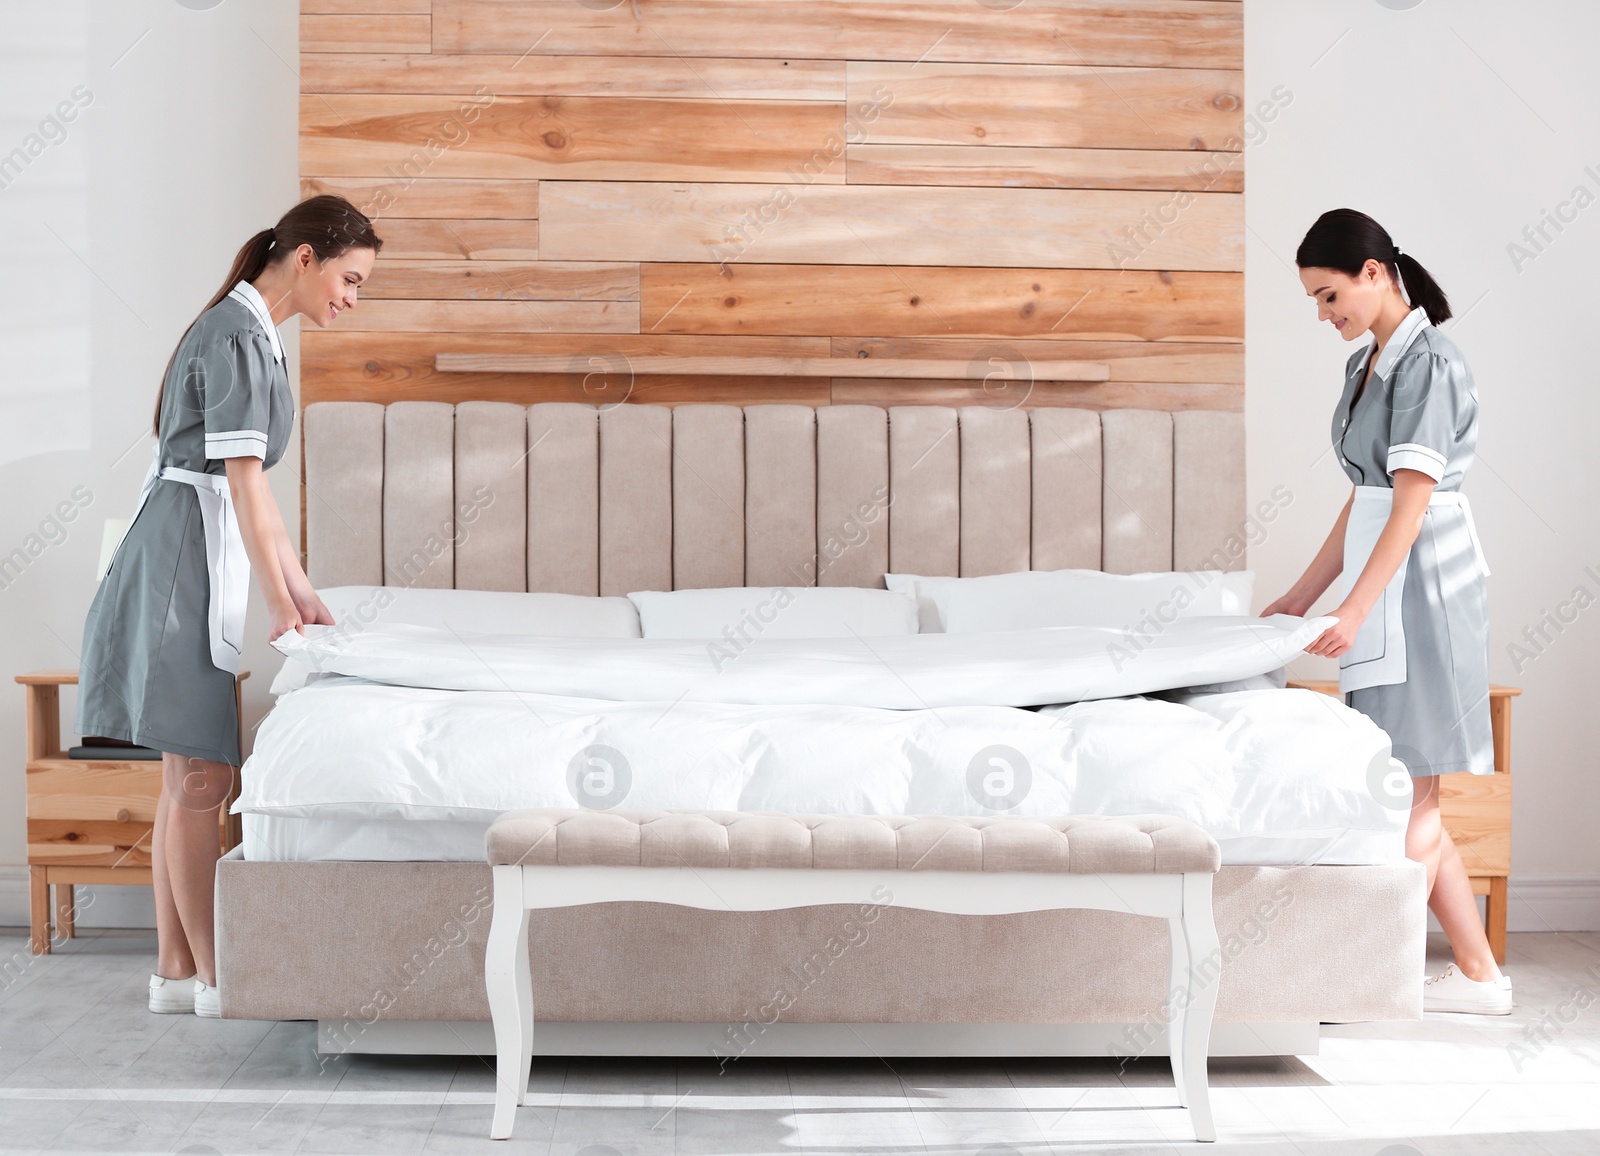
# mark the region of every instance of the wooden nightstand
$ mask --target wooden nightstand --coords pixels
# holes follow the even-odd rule
[[[158,760],[91,760],[70,758],[60,749],[59,686],[78,684],[78,673],[71,670],[46,670],[15,677],[26,689],[26,801],[32,954],[50,953],[52,921],[61,936],[71,938],[76,927],[72,884],[152,884],[150,852],[155,804],[161,789],[162,763]],[[226,804],[220,812],[219,841],[224,854],[241,840],[239,816],[228,815]],[[242,725],[242,683],[249,671],[236,675],[235,687]],[[60,889],[54,913],[49,899],[52,884]],[[227,804],[237,796],[239,785],[235,780]]]
[[[1522,688],[1490,684],[1490,711],[1495,770],[1493,775],[1449,774],[1440,776],[1440,810],[1442,822],[1460,852],[1476,895],[1486,896],[1485,921],[1489,943],[1498,963],[1506,962],[1506,911],[1510,865],[1512,784],[1510,766],[1511,700],[1522,693]],[[1287,685],[1339,696],[1337,681],[1290,681]]]

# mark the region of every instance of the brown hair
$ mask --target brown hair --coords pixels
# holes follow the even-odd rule
[[[221,287],[202,310],[202,314],[222,301],[240,281],[253,281],[269,265],[282,261],[304,244],[310,244],[318,261],[333,261],[352,248],[371,248],[376,255],[384,243],[375,233],[370,219],[345,198],[337,195],[323,194],[303,200],[283,215],[275,226],[256,233],[239,250]],[[157,438],[165,383],[183,342],[181,338],[167,364],[157,394],[152,429]],[[185,331],[185,338],[194,325],[193,320]]]
[[[1447,296],[1431,275],[1417,260],[1394,245],[1388,232],[1370,216],[1354,209],[1342,208],[1323,213],[1311,227],[1297,249],[1296,264],[1299,268],[1332,268],[1354,278],[1370,258],[1383,265],[1398,288],[1402,286],[1404,297],[1410,306],[1424,308],[1431,325],[1440,325],[1452,316]]]

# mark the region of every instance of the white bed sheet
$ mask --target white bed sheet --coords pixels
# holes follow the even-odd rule
[[[315,670],[395,685],[461,691],[509,691],[626,703],[661,701],[690,704],[829,705],[904,710],[981,706],[1020,707],[1079,702],[1245,678],[1281,668],[1338,620],[1333,615],[1308,618],[1278,614],[1267,617],[1199,616],[1127,627],[1069,626],[951,634],[911,634],[864,638],[756,638],[734,647],[727,639],[614,639],[475,634],[417,625],[378,623],[356,632],[315,625],[279,636],[271,645]]]

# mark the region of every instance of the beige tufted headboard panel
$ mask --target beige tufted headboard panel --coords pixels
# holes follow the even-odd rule
[[[1113,572],[1245,568],[1243,414],[1189,411],[758,405],[624,405],[603,409],[579,403],[315,402],[303,413],[307,572],[315,586],[370,584],[617,595],[637,590],[732,586],[820,585],[881,587],[884,571],[975,576],[1031,569],[1092,568]]]

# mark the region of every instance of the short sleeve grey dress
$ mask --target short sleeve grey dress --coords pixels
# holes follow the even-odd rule
[[[239,765],[241,758],[234,674],[213,664],[208,626],[210,591],[207,549],[199,501],[193,484],[156,476],[92,601],[84,626],[75,727],[80,734],[122,739],[165,752]],[[268,469],[281,459],[290,438],[294,409],[281,342],[260,293],[245,280],[202,314],[183,337],[164,385],[157,453],[158,465],[224,475],[226,457],[257,456]]]
[[[1489,710],[1487,590],[1467,509],[1459,505],[1431,504],[1410,553],[1400,600],[1407,663],[1405,681],[1350,690],[1345,703],[1369,717],[1390,735],[1394,752],[1415,778],[1457,772],[1492,773],[1494,768]],[[1350,357],[1342,396],[1332,423],[1332,438],[1347,476],[1357,485],[1393,487],[1393,470],[1407,467],[1430,475],[1439,491],[1458,490],[1475,456],[1479,396],[1462,350],[1417,307],[1398,327],[1379,356],[1371,378],[1362,389],[1371,344]]]

